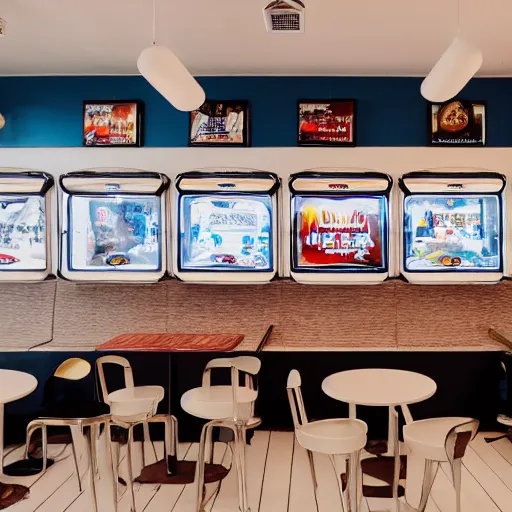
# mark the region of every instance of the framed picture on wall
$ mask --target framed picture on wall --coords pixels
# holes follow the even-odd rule
[[[200,108],[190,113],[189,134],[189,146],[241,146],[246,147],[250,145],[249,134],[249,103],[245,100],[207,100]]]
[[[486,102],[478,101],[452,100],[444,103],[428,103],[428,133],[429,135],[428,144],[434,146],[486,146]]]
[[[298,105],[298,146],[356,146],[356,100],[299,100]]]
[[[115,101],[88,101],[83,101],[83,145],[90,147],[139,147],[143,145],[143,128],[144,104],[140,101],[135,100]]]

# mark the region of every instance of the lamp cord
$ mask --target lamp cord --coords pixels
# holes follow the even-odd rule
[[[457,34],[460,34],[461,28],[461,7],[461,0],[457,0]]]
[[[153,45],[156,45],[156,0],[153,0],[153,18],[152,25],[153,41]]]

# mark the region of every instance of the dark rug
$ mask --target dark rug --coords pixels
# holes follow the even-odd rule
[[[195,461],[177,461],[177,474],[170,476],[167,473],[167,466],[164,459],[151,465],[145,467],[135,481],[140,483],[163,484],[189,484],[194,482],[196,463]],[[230,470],[219,464],[207,464],[205,468],[205,483],[213,483],[223,480],[228,474]]]
[[[30,490],[27,487],[19,485],[5,484],[0,483],[0,510],[5,509],[17,503],[27,496]]]
[[[394,458],[390,457],[378,457],[376,458],[366,459],[361,462],[363,473],[378,479],[388,484],[387,486],[375,486],[363,485],[363,496],[373,498],[392,498],[393,494],[392,483],[393,485]],[[400,457],[400,470],[399,479],[406,479],[407,464],[405,454]],[[398,488],[398,496],[401,497],[405,495],[405,489],[399,485]]]

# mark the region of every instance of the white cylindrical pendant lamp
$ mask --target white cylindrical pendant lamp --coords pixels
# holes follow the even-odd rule
[[[423,97],[429,101],[438,103],[448,101],[459,93],[477,72],[480,68],[483,62],[482,52],[474,45],[457,35],[422,83],[421,88],[421,93]]]
[[[142,76],[163,96],[177,109],[183,111],[193,111],[200,107],[205,101],[205,92],[196,80],[173,52],[168,47],[154,45],[143,50],[137,61],[137,66]]]

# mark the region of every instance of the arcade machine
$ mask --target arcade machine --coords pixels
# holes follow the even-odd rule
[[[50,192],[54,183],[53,177],[45,173],[33,171],[16,169],[1,169],[0,174],[0,281],[34,282],[43,281],[52,273],[51,256],[51,240],[50,219],[51,201]]]
[[[62,199],[60,205],[60,246],[59,273],[61,277],[73,281],[130,282],[147,283],[159,281],[165,275],[167,254],[166,233],[166,209],[169,179],[162,174],[131,169],[102,168],[69,173],[60,177],[60,186],[62,190]]]
[[[235,284],[250,283],[267,283],[277,275],[278,252],[277,243],[277,194],[280,184],[279,178],[274,174],[262,171],[225,168],[219,169],[214,168],[183,173],[177,177],[175,187],[176,201],[172,202],[176,206],[173,243],[174,255],[173,269],[176,277],[189,282]]]
[[[294,174],[290,177],[289,186],[291,197],[291,277],[299,283],[332,284],[370,284],[384,281],[389,275],[389,216],[392,179],[386,174],[368,171],[358,172],[339,169],[315,169]]]
[[[400,178],[402,217],[401,256],[401,273],[411,283],[451,284],[469,282],[491,283],[500,281],[504,273],[504,205],[505,177],[497,173],[485,171],[466,171],[448,172],[435,170],[412,172]]]

